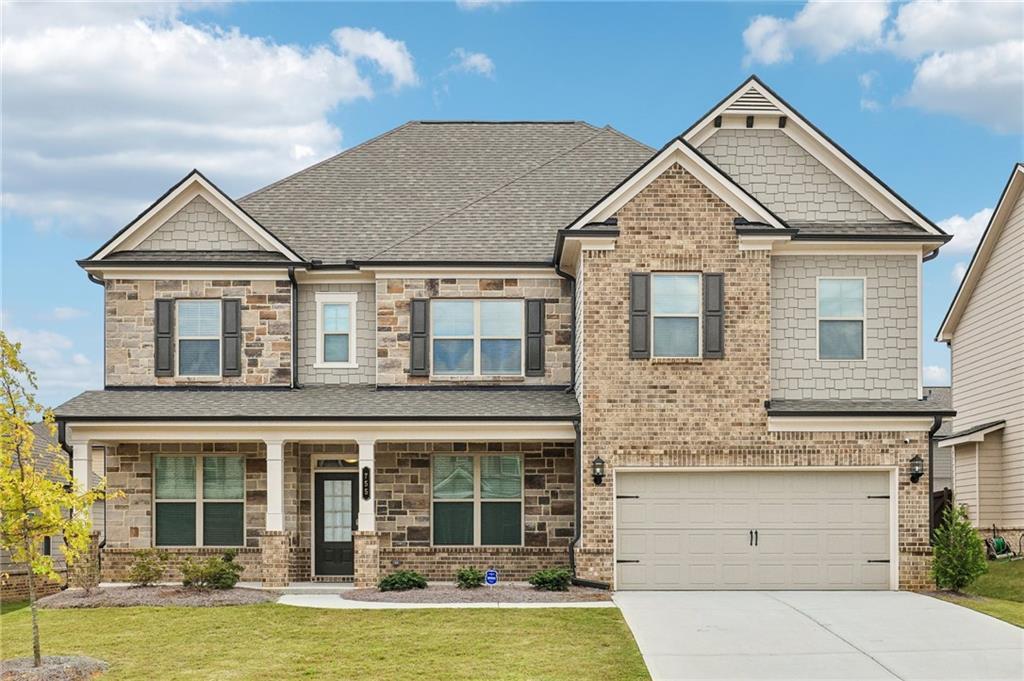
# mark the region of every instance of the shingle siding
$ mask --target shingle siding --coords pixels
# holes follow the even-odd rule
[[[298,375],[300,384],[339,384],[374,383],[376,376],[376,309],[374,284],[302,284],[298,290]],[[356,309],[355,354],[356,368],[316,368],[317,318],[316,296],[318,292],[353,293],[357,295]]]
[[[253,239],[201,196],[196,196],[187,204],[135,248],[139,250],[154,251],[170,250],[175,251],[254,251],[263,249]]]
[[[700,150],[737,182],[785,220],[835,222],[878,222],[886,220],[885,216],[784,132],[778,129],[730,129],[719,130],[700,146]]]
[[[918,390],[917,258],[913,256],[832,256],[793,255],[772,257],[772,317],[771,340],[772,398],[781,399],[916,399]],[[821,361],[817,359],[817,279],[821,276],[865,277],[866,344],[864,361]]]

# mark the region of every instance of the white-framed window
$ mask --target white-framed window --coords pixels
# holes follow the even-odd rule
[[[520,299],[433,299],[431,303],[431,361],[432,373],[437,376],[519,376],[523,374],[524,356],[523,330],[524,326],[524,301]]]
[[[183,299],[176,302],[176,334],[178,365],[177,375],[185,377],[215,377],[221,374],[222,303],[220,299],[205,300]]]
[[[522,455],[467,453],[454,455],[434,455],[431,462],[432,492],[431,532],[432,544],[438,546],[519,546],[523,544],[523,460]]]
[[[243,456],[230,455],[185,456],[179,455],[153,455],[154,510],[153,534],[155,546],[210,546],[243,547],[245,542],[245,460]]]
[[[817,277],[817,348],[819,360],[863,360],[865,356],[865,277]]]
[[[699,357],[701,352],[701,277],[699,273],[651,273],[651,319],[652,357],[678,358]]]
[[[317,338],[315,368],[353,368],[357,367],[356,354],[356,310],[357,294],[351,293],[317,292],[316,297]]]

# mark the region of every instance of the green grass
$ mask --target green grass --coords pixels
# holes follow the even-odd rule
[[[40,610],[40,623],[43,654],[85,654],[111,662],[110,679],[274,679],[304,677],[415,679],[645,679],[650,678],[631,633],[617,609],[442,609],[420,610],[320,610],[268,604],[249,606],[200,608],[105,608],[82,610]],[[25,656],[31,652],[29,609],[6,606],[0,618],[0,642],[5,658]]]
[[[988,572],[977,579],[971,586],[964,589],[965,593],[975,597],[971,598],[948,596],[944,596],[945,600],[976,610],[1018,626],[1024,628],[1024,560],[1010,561],[990,562]]]

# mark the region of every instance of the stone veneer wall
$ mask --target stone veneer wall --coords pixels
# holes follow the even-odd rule
[[[377,382],[382,385],[405,384],[424,384],[432,381],[450,383],[479,381],[524,384],[550,384],[567,385],[571,379],[571,292],[567,281],[554,275],[550,278],[494,279],[460,278],[424,279],[378,279],[376,284],[377,314]],[[408,374],[410,358],[410,300],[416,298],[439,298],[494,298],[545,299],[545,375],[534,377],[488,377],[484,379],[415,377]]]
[[[253,251],[264,250],[261,246],[204,198],[200,196],[196,196],[137,246],[136,250],[218,251]]]
[[[333,384],[374,383],[376,375],[376,326],[375,285],[371,284],[300,284],[298,290],[298,376],[300,384]],[[317,360],[316,354],[317,314],[316,296],[317,292],[353,293],[357,295],[355,314],[356,319],[355,340],[356,346],[354,358],[358,366],[354,368],[318,368],[314,366]]]
[[[748,191],[786,220],[828,222],[887,222],[886,217],[781,129],[736,129],[718,129],[699,149]]]
[[[154,301],[158,298],[237,298],[242,300],[242,375],[238,377],[222,377],[213,383],[236,385],[289,385],[291,378],[291,286],[289,280],[141,280],[111,279],[105,284],[105,381],[109,386],[128,385],[137,386],[170,385],[194,382],[187,378],[154,376]],[[202,384],[209,385],[211,381],[203,379]]]
[[[917,453],[927,462],[927,432],[807,433],[768,433],[764,402],[770,395],[771,264],[769,251],[739,251],[733,223],[736,213],[676,164],[618,212],[619,237],[614,251],[585,251],[584,321],[587,341],[582,419],[584,463],[599,455],[606,461],[608,474],[603,485],[595,486],[588,475],[583,478],[583,534],[577,556],[579,577],[612,583],[615,497],[613,470],[620,466],[782,466],[899,465],[899,539],[901,588],[927,587],[929,490],[927,484],[909,484],[909,460]],[[654,270],[723,272],[725,276],[725,354],[723,359],[629,360],[629,273]]]
[[[771,342],[772,398],[793,399],[916,399],[918,395],[918,370],[917,257],[893,255],[854,256],[846,255],[795,255],[772,257],[771,289],[772,293]],[[856,361],[817,360],[817,277],[865,277],[865,359]]]

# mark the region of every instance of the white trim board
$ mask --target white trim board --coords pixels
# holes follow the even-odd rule
[[[929,432],[935,420],[930,415],[894,417],[881,415],[877,416],[837,416],[768,416],[768,432]]]
[[[953,447],[969,443],[979,443],[983,442],[987,435],[991,433],[1005,428],[1005,423],[999,423],[972,433],[967,434],[960,436],[946,438],[937,442],[937,446],[941,448]]]
[[[862,167],[846,152],[820,132],[808,121],[775,94],[755,77],[750,77],[717,106],[710,111],[684,134],[684,138],[697,147],[714,134],[714,120],[721,115],[723,127],[738,127],[733,119],[746,121],[746,116],[754,116],[755,127],[767,127],[759,124],[759,117],[769,116],[774,125],[770,126],[781,130],[875,207],[889,219],[910,222],[920,227],[930,234],[942,234],[938,229]],[[772,108],[757,112],[744,110],[732,112],[731,109],[741,97],[753,95],[769,102]],[[779,129],[778,122],[780,116],[786,116],[786,126]]]
[[[243,211],[227,196],[194,169],[169,192],[150,207],[96,253],[90,259],[101,260],[114,251],[134,249],[164,224],[196,196],[201,196],[265,250],[281,253],[293,262],[300,262],[301,258]]]

